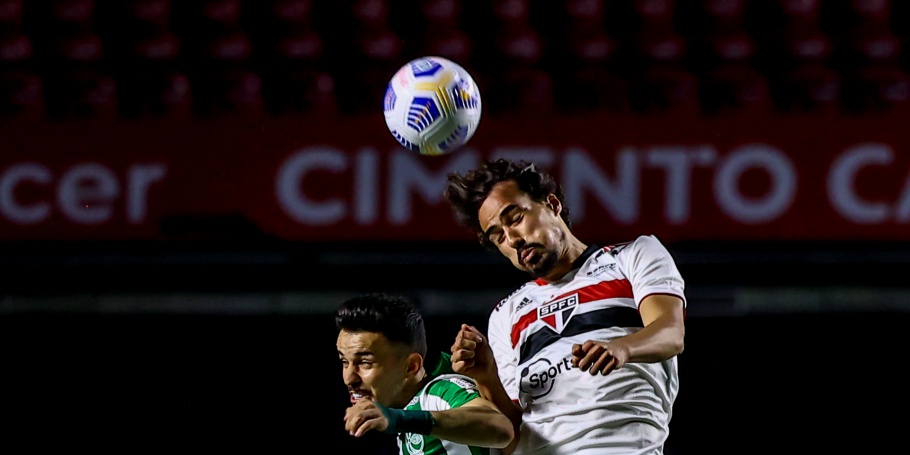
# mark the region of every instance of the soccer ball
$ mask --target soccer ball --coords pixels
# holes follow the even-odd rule
[[[481,99],[479,91],[471,75],[461,66],[447,59],[433,56],[428,56],[412,60],[400,68],[390,80],[384,98],[384,114],[387,127],[397,141],[406,148],[424,155],[439,155],[453,152],[465,144],[475,134],[481,115]]]

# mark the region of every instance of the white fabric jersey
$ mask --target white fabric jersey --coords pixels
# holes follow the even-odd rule
[[[655,236],[640,236],[633,242],[603,248],[590,247],[576,263],[577,268],[556,282],[539,280],[528,282],[501,301],[490,315],[488,336],[503,384],[512,399],[519,402],[524,410],[517,454],[661,454],[668,432],[672,406],[678,390],[677,357],[658,363],[629,363],[605,376],[581,371],[571,365],[571,345],[591,340],[605,341],[635,332],[643,326],[637,307],[646,296],[657,294],[669,294],[683,299],[685,309],[684,282],[670,254]]]

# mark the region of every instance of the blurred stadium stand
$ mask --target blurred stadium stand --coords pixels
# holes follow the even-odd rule
[[[472,72],[483,92],[485,118],[603,115],[654,120],[653,129],[669,128],[666,115],[711,119],[807,116],[823,121],[832,117],[896,116],[871,135],[881,137],[910,118],[910,2],[894,0],[283,0],[0,0],[0,122],[41,128],[96,119],[137,125],[162,119],[182,121],[232,116],[253,125],[259,118],[285,122],[316,116],[377,115],[388,78],[408,59],[429,54],[451,58]],[[116,242],[10,242],[0,245],[0,345],[13,377],[5,391],[18,391],[23,410],[32,402],[74,410],[99,405],[103,427],[120,430],[120,436],[98,435],[114,448],[119,437],[136,447],[160,436],[162,447],[189,436],[192,450],[234,449],[245,442],[262,454],[310,448],[318,436],[336,442],[340,453],[390,453],[379,436],[356,442],[338,429],[346,398],[336,376],[332,323],[327,314],[342,298],[364,291],[385,290],[410,294],[429,316],[435,342],[443,345],[460,318],[483,326],[489,306],[527,278],[475,244],[350,242],[274,242],[243,220],[189,215],[161,229],[214,232],[217,241],[124,244]],[[904,385],[884,371],[897,363],[886,350],[898,344],[910,307],[906,279],[910,250],[906,243],[817,241],[782,244],[774,242],[674,243],[671,249],[689,283],[690,342],[681,360],[682,391],[666,455],[728,453],[730,447],[778,450],[786,439],[793,449],[841,448],[831,436],[874,413],[856,395],[905,407]],[[64,429],[82,417],[75,412],[45,426]],[[97,448],[92,432],[73,444]],[[814,418],[826,431],[805,429]],[[112,416],[133,416],[135,426]],[[316,406],[309,400],[331,389]],[[226,177],[224,185],[243,184]]]
[[[655,109],[672,107],[708,115],[726,115],[740,108],[762,111],[773,97],[776,112],[813,110],[861,113],[867,110],[899,108],[906,104],[907,64],[903,44],[909,32],[901,20],[907,7],[891,1],[848,1],[644,0],[640,1],[582,0],[551,2],[536,0],[505,0],[477,4],[438,0],[316,2],[311,0],[199,0],[175,2],[168,0],[4,0],[0,6],[0,43],[6,112],[27,115],[42,105],[53,119],[109,114],[115,107],[123,116],[178,111],[191,102],[196,115],[205,116],[227,111],[256,112],[279,117],[336,106],[348,113],[375,110],[376,89],[361,94],[358,90],[378,85],[358,82],[384,80],[406,58],[434,53],[458,61],[475,74],[491,95],[487,102],[491,115],[529,109],[574,113],[596,109],[624,111],[623,95],[629,95],[629,114],[649,115]],[[579,96],[569,80],[590,89],[591,97]],[[499,83],[513,90],[498,90]]]

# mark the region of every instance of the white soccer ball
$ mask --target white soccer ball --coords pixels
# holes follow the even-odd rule
[[[399,69],[389,82],[384,99],[384,114],[386,123],[394,138],[403,146],[422,155],[439,155],[453,152],[465,144],[475,134],[481,115],[481,99],[479,91],[473,78],[463,67],[447,59],[433,56],[427,56],[410,61]]]

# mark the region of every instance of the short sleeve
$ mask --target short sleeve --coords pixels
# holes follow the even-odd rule
[[[649,295],[660,294],[674,295],[682,299],[685,309],[686,301],[684,291],[685,285],[674,259],[664,245],[653,234],[639,237],[620,251],[617,257],[630,281],[636,305],[640,306],[642,300]]]

